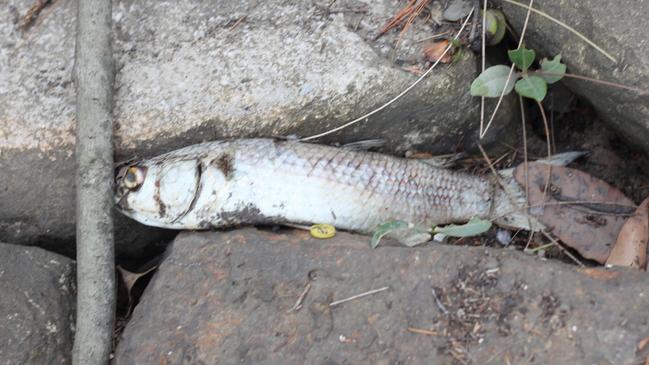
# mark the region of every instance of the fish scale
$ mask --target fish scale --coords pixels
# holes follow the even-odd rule
[[[310,223],[327,223],[339,228],[370,233],[380,224],[393,220],[402,220],[427,226],[466,221],[474,216],[487,218],[494,208],[508,205],[495,202],[497,187],[487,178],[435,167],[418,160],[405,159],[369,152],[289,141],[280,141],[269,139],[239,139],[204,143],[188,147],[149,159],[136,162],[128,167],[144,170],[143,182],[134,189],[126,188],[123,180],[117,180],[117,207],[125,214],[145,224],[174,229],[205,229],[243,224]],[[168,175],[183,180],[173,182],[183,187],[182,191],[174,192],[163,188],[170,183]]]

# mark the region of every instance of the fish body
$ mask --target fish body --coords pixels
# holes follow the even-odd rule
[[[116,179],[116,199],[118,210],[143,224],[172,229],[201,229],[220,228],[244,224],[326,223],[341,229],[369,233],[381,224],[395,219],[430,227],[441,224],[467,221],[474,216],[485,218],[510,216],[516,205],[492,179],[439,168],[414,159],[405,159],[369,152],[290,141],[267,139],[239,139],[198,144],[122,167]]]

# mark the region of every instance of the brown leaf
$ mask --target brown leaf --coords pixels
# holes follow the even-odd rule
[[[637,209],[634,215],[628,218],[620,231],[615,244],[606,262],[607,265],[627,266],[643,270],[646,268],[647,256],[647,242],[649,239],[649,198],[646,198]]]
[[[426,60],[430,62],[436,62],[439,60],[443,63],[447,63],[451,62],[452,58],[452,49],[450,50],[442,57],[446,48],[450,45],[448,40],[444,40],[430,44],[424,48],[424,55]]]
[[[159,266],[155,265],[145,271],[140,273],[131,272],[119,266],[117,268],[120,274],[123,284],[127,291],[128,303],[127,302],[128,308],[127,313],[130,314],[135,304],[135,300],[137,297],[134,292],[134,288],[138,280],[155,270]]]
[[[640,341],[639,342],[637,346],[638,351],[642,351],[649,343],[649,337],[645,337]]]
[[[580,253],[583,257],[604,263],[608,257],[612,247],[626,219],[635,209],[634,203],[622,193],[605,182],[581,171],[565,167],[551,166],[540,163],[528,163],[530,214],[534,216],[567,245]],[[517,182],[525,188],[525,167],[521,164],[515,169],[514,176]]]
[[[607,281],[615,278],[619,276],[619,272],[610,270],[600,267],[590,267],[588,268],[582,268],[578,271],[594,279],[602,281]]]

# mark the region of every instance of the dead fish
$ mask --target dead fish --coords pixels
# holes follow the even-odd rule
[[[245,224],[324,223],[346,230],[368,233],[387,221],[400,220],[430,227],[453,222],[465,222],[475,216],[488,219],[505,226],[531,229],[531,223],[521,210],[525,202],[524,193],[511,176],[503,176],[508,192],[493,179],[435,167],[415,159],[404,159],[376,153],[299,142],[268,139],[238,139],[197,144],[152,158],[130,163],[117,169],[115,199],[118,209],[126,215],[146,225],[175,229],[200,229],[221,228]]]

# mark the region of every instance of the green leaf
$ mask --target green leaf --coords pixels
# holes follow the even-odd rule
[[[381,239],[386,235],[393,231],[406,228],[409,226],[408,222],[396,220],[379,225],[376,230],[375,230],[370,243],[372,248],[376,248],[379,244]]]
[[[472,217],[468,223],[461,225],[455,225],[453,224],[442,227],[435,227],[434,230],[435,233],[440,233],[452,237],[466,237],[475,236],[485,232],[490,228],[492,224],[489,220],[485,220],[477,217]]]
[[[507,84],[507,80],[510,71],[510,67],[503,65],[497,65],[488,68],[473,81],[470,89],[471,95],[475,96],[496,97],[500,97],[500,96],[504,89],[506,94],[510,93],[514,87],[515,82],[518,76],[514,73]]]
[[[534,61],[535,57],[535,51],[523,47],[515,50],[508,51],[508,55],[511,62],[515,64],[520,70],[526,71],[531,66]]]
[[[381,239],[386,236],[395,239],[402,244],[411,247],[429,241],[431,238],[430,229],[426,227],[403,221],[395,220],[396,221],[391,221],[378,226],[374,233],[370,243],[372,248],[376,248],[379,244]]]
[[[553,75],[539,75],[549,84],[554,83],[562,79],[565,74],[566,70],[566,65],[561,63],[561,54],[557,54],[551,61],[546,58],[543,59],[540,64],[542,72],[548,73]]]
[[[519,95],[537,100],[539,102],[543,100],[547,92],[547,84],[543,78],[536,76],[525,76],[515,84],[515,90]]]

